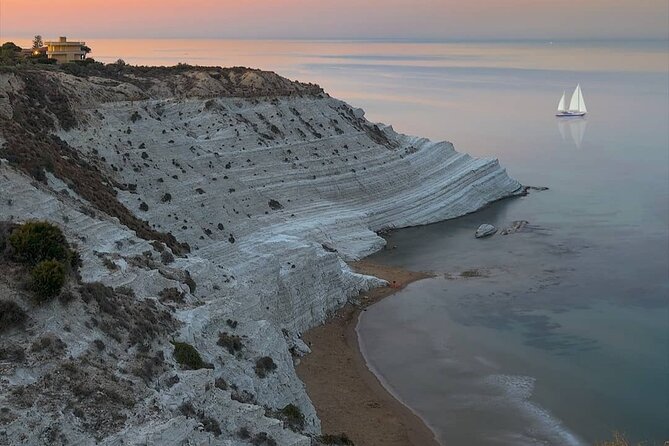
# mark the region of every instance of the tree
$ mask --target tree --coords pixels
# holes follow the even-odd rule
[[[12,42],[4,42],[0,48],[0,65],[15,65],[18,61],[21,48]]]
[[[4,42],[0,48],[4,51],[11,52],[20,52],[22,48],[18,46],[12,42]]]
[[[42,48],[44,45],[44,43],[41,35],[35,35],[33,39],[32,49],[34,50],[37,49]]]
[[[91,48],[85,45],[82,45],[81,49],[85,54],[89,54],[92,51]]]

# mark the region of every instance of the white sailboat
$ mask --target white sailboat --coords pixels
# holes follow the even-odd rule
[[[580,84],[578,84],[571,97],[569,108],[566,108],[566,92],[564,92],[559,102],[556,116],[561,117],[582,117],[587,113],[587,109],[585,103],[580,86]]]

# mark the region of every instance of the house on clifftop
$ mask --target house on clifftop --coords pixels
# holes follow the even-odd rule
[[[67,41],[67,37],[60,37],[58,41],[45,41],[47,49],[46,54],[49,59],[55,59],[59,63],[63,63],[84,60],[87,54],[91,50],[86,46],[85,42],[73,41]]]

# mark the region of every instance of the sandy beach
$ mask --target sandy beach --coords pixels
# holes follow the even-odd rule
[[[308,393],[322,422],[323,434],[337,434],[344,433],[357,445],[378,446],[423,446],[438,445],[432,432],[418,416],[391,395],[368,368],[359,347],[356,330],[359,313],[370,305],[396,292],[412,282],[432,275],[428,273],[408,271],[398,268],[361,261],[350,264],[352,268],[358,272],[386,279],[391,285],[360,294],[360,305],[347,304],[326,323],[305,333],[303,338],[310,346],[312,353],[303,358],[296,368],[299,376],[306,385]]]

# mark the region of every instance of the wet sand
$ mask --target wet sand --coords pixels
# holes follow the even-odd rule
[[[303,338],[310,346],[312,353],[303,358],[296,368],[298,375],[303,382],[322,422],[323,434],[337,434],[344,433],[358,446],[438,446],[433,433],[418,416],[391,395],[368,368],[359,346],[356,329],[359,314],[368,306],[398,291],[410,283],[420,279],[431,277],[429,273],[407,271],[400,268],[375,264],[365,260],[350,264],[355,271],[387,280],[392,285],[375,289],[359,295],[360,306],[347,304],[323,325],[315,328],[304,334]]]

